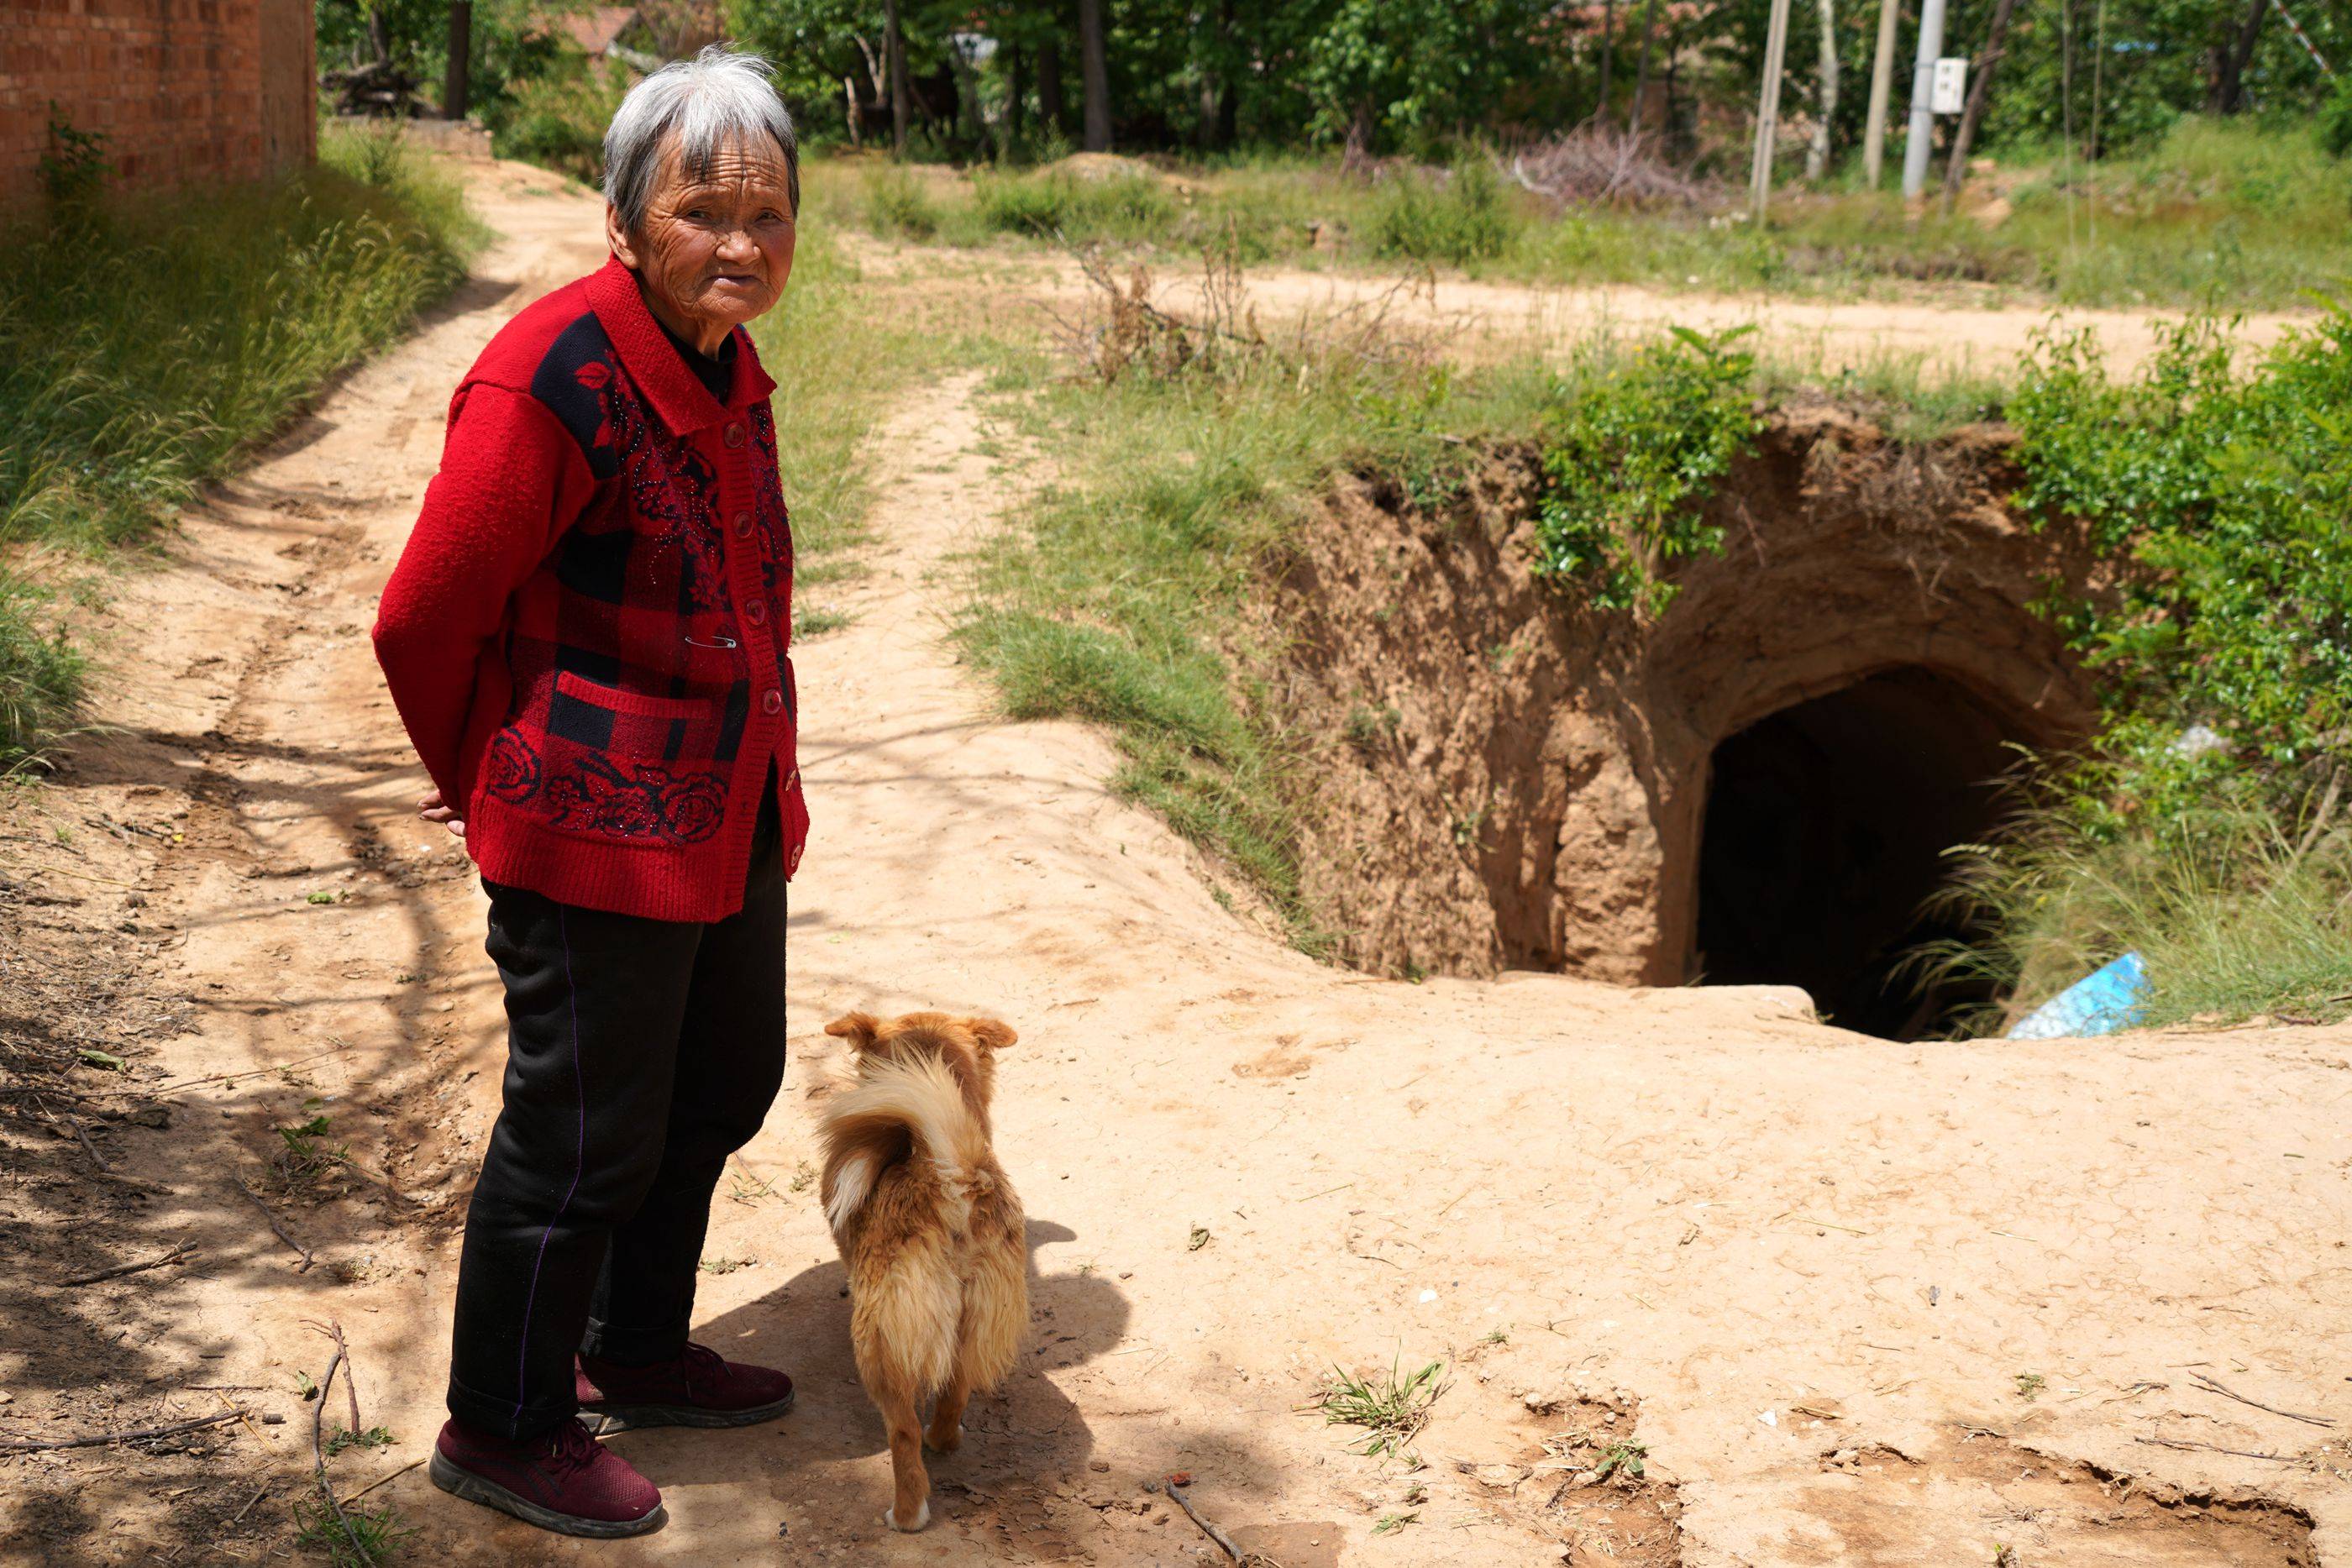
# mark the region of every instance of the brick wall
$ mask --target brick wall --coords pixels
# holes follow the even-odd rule
[[[48,148],[50,102],[78,129],[103,133],[117,180],[125,186],[155,186],[204,179],[248,179],[308,162],[316,151],[310,0],[0,0],[0,199],[14,210],[38,193],[37,163]]]

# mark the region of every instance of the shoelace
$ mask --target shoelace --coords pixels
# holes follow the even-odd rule
[[[548,1457],[562,1469],[574,1472],[584,1471],[598,1456],[598,1446],[581,1422],[573,1419],[556,1428],[549,1439]]]
[[[712,1387],[724,1380],[727,1365],[723,1357],[714,1351],[698,1344],[688,1343],[681,1358],[681,1374],[690,1396],[698,1375]]]

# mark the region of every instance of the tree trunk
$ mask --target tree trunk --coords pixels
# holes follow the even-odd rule
[[[2259,41],[2272,0],[2252,0],[2232,47],[2221,56],[2209,99],[2208,111],[2229,116],[2237,113],[2243,104],[2242,78]]]
[[[1108,152],[1111,145],[1111,124],[1103,8],[1104,0],[1079,0],[1079,23],[1084,106],[1083,148],[1090,152]]]
[[[1005,110],[1005,123],[1009,138],[1020,138],[1025,127],[1025,99],[1027,89],[1027,52],[1018,46],[1011,46],[1006,51],[1007,98]]]
[[[1835,37],[1834,0],[1817,0],[1820,29],[1816,120],[1808,150],[1805,177],[1811,182],[1819,182],[1827,172],[1839,88],[1840,68]]]
[[[1237,110],[1239,94],[1237,54],[1233,45],[1234,16],[1234,0],[1219,0],[1220,37],[1224,48],[1223,62],[1220,69],[1216,120],[1216,144],[1220,149],[1230,150],[1237,143]]]
[[[1948,210],[1965,182],[1970,147],[1989,100],[1999,61],[2002,56],[2006,34],[2016,0],[1997,0],[1984,50],[1979,57],[1967,102],[1948,153],[1944,198]]]
[[[1606,119],[1609,113],[1612,76],[1615,0],[1603,0],[1603,27],[1599,65],[1598,100],[1593,118],[1597,120]]]
[[[472,0],[451,0],[447,33],[447,56],[443,95],[443,117],[453,121],[466,118],[469,100],[469,72]]]
[[[846,130],[853,147],[862,149],[862,116],[855,75],[845,74],[843,78]]]
[[[1639,131],[1642,128],[1650,78],[1659,0],[1649,0],[1644,9],[1637,66],[1636,84],[1627,120],[1628,131]]]
[[[1059,37],[1048,37],[1039,46],[1037,65],[1040,115],[1048,134],[1058,133],[1065,129],[1065,107]]]
[[[892,117],[894,157],[903,158],[907,150],[908,129],[908,95],[900,0],[885,0],[885,60]]]
[[[367,34],[375,64],[387,65],[392,61],[388,17],[381,5],[371,5],[367,13]]]

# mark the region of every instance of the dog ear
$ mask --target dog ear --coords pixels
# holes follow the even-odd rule
[[[992,1051],[1014,1045],[1018,1039],[1016,1032],[1008,1025],[997,1019],[974,1018],[967,1019],[966,1023],[976,1042],[983,1048]]]
[[[880,1022],[872,1015],[863,1011],[853,1011],[825,1025],[824,1033],[847,1040],[854,1049],[861,1051],[872,1049],[879,1035]]]

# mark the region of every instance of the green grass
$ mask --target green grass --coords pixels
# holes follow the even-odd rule
[[[52,592],[79,562],[140,539],[275,429],[330,377],[399,337],[418,311],[454,284],[478,234],[453,186],[378,138],[335,132],[326,139],[320,168],[283,183],[97,203],[43,227],[20,225],[3,236],[11,257],[0,278],[0,763],[17,759],[71,716],[81,688],[82,661],[58,632]]]
[[[864,520],[871,498],[867,463],[857,450],[897,392],[925,367],[940,362],[941,346],[891,310],[877,309],[858,269],[822,225],[811,224],[799,243],[790,283],[779,306],[753,328],[761,362],[778,384],[773,398],[783,490],[792,513],[796,591],[833,581],[856,570],[848,553],[868,538]],[[795,611],[794,633],[814,634],[845,623],[846,619],[820,609]]]
[[[297,1530],[294,1545],[322,1556],[335,1568],[377,1568],[396,1562],[404,1545],[417,1531],[402,1524],[392,1504],[374,1509],[346,1505],[340,1521],[322,1500],[298,1502],[295,1509]]]
[[[1352,341],[1320,340],[1312,328],[1280,347],[1193,361],[1161,374],[1134,369],[1108,386],[1055,377],[1056,365],[1033,358],[999,383],[1013,416],[1050,455],[1057,477],[1017,515],[1009,543],[991,548],[976,564],[977,602],[956,627],[960,647],[994,682],[1012,717],[1073,717],[1106,726],[1122,755],[1113,790],[1161,814],[1184,836],[1224,859],[1266,898],[1304,949],[1328,946],[1300,893],[1295,850],[1300,758],[1255,676],[1272,664],[1252,618],[1267,556],[1339,469],[1374,463],[1431,487],[1480,434],[1528,429],[1556,383],[1543,368],[1525,363],[1459,379],[1420,359],[1384,357]]]
[[[1941,947],[1925,957],[1958,974],[1987,977],[2014,992],[2008,1010],[1972,1021],[1990,1031],[2126,951],[2141,952],[2151,979],[2143,1022],[2158,1027],[2200,1019],[2231,1021],[2263,1013],[2334,1021],[2352,1015],[2352,835],[2331,817],[2288,824],[2262,810],[2233,810],[2180,816],[2153,831],[2118,839],[2085,831],[2063,810],[2042,810],[2023,817],[2003,842],[1961,851],[1950,901],[1985,920],[1990,935],[1963,947]]]
[[[1839,188],[1783,191],[1760,230],[1744,220],[1740,193],[1726,188],[1698,210],[1551,209],[1476,159],[1433,175],[1407,171],[1371,182],[1344,176],[1330,161],[1271,155],[1181,171],[1091,181],[1059,171],[983,171],[965,180],[861,164],[812,169],[812,187],[843,218],[890,236],[970,246],[1003,240],[1125,243],[1189,256],[1211,240],[1234,245],[1244,260],[1388,267],[1407,259],[1530,283],[1612,284],[1810,296],[1881,294],[1924,283],[1990,285],[1990,298],[2096,306],[2295,307],[2306,288],[2341,281],[2352,268],[2344,234],[2352,202],[2352,160],[2329,155],[2312,131],[2187,119],[2145,152],[2093,165],[2046,162],[2008,172],[2010,215],[1991,225],[1970,214],[1907,215],[1898,195]]]
[[[1394,1362],[1387,1373],[1360,1377],[1338,1367],[1311,1406],[1323,1412],[1328,1425],[1353,1426],[1363,1432],[1349,1447],[1369,1457],[1407,1457],[1412,1441],[1427,1424],[1432,1407],[1445,1387],[1444,1364],[1434,1360],[1411,1375],[1402,1375],[1400,1362]]]

